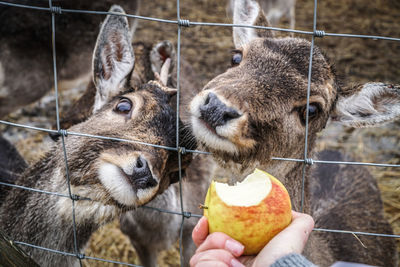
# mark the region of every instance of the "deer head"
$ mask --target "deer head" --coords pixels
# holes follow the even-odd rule
[[[308,71],[311,43],[305,39],[295,38],[275,38],[272,31],[240,27],[233,27],[233,36],[235,48],[232,54],[232,67],[209,82],[190,104],[191,120],[194,135],[203,149],[210,151],[222,162],[233,162],[251,168],[262,165],[268,170],[281,168],[284,163],[270,160],[271,156],[303,159],[306,121],[306,113],[309,117],[309,153],[312,148],[318,132],[324,128],[329,120],[355,127],[364,127],[377,126],[400,117],[400,87],[382,83],[371,83],[350,87],[340,87],[331,65],[318,47],[314,48],[312,60],[312,71],[310,89],[310,102],[307,110],[307,97]],[[256,1],[248,0],[236,0],[234,7],[233,23],[268,26],[268,22]]]
[[[93,108],[93,113],[86,121],[71,127],[70,131],[100,136],[104,136],[132,140],[132,142],[123,142],[92,138],[84,138],[72,135],[66,138],[66,149],[69,163],[72,191],[76,194],[82,195],[105,204],[111,204],[124,207],[133,207],[141,205],[149,201],[158,193],[163,191],[176,177],[178,169],[178,156],[176,152],[147,145],[142,143],[171,147],[176,147],[176,114],[169,103],[176,90],[168,88],[161,82],[152,81],[133,88],[130,83],[135,63],[135,58],[131,43],[131,35],[126,17],[108,15],[102,26],[97,41],[93,56],[93,80],[97,91]],[[119,6],[113,6],[110,11],[120,13],[125,13]],[[183,156],[182,167],[186,166],[191,156]]]

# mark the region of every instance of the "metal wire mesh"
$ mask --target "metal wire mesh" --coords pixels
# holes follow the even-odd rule
[[[74,195],[70,188],[68,160],[66,152],[65,139],[68,135],[72,135],[124,142],[132,142],[154,147],[178,152],[180,196],[181,212],[165,210],[149,206],[143,206],[143,208],[176,215],[182,217],[179,243],[181,260],[181,265],[183,265],[182,258],[182,245],[183,225],[186,219],[193,217],[199,217],[203,216],[185,211],[182,196],[182,174],[181,157],[182,153],[191,153],[210,154],[209,152],[186,149],[180,146],[179,139],[179,119],[176,120],[176,147],[167,147],[143,142],[104,136],[100,136],[68,131],[60,128],[60,124],[58,96],[57,68],[56,55],[57,51],[56,46],[56,29],[55,16],[71,13],[98,15],[103,15],[126,16],[126,17],[177,25],[177,102],[176,106],[178,119],[180,114],[180,102],[181,44],[181,33],[182,27],[208,26],[213,27],[243,27],[293,33],[305,35],[311,35],[311,44],[308,74],[307,99],[307,111],[309,106],[312,69],[312,62],[315,38],[321,37],[359,38],[400,42],[400,38],[381,36],[352,34],[330,33],[317,29],[317,0],[314,0],[314,6],[313,27],[312,31],[300,31],[300,30],[237,24],[216,23],[208,22],[197,22],[181,19],[180,14],[180,0],[177,0],[177,20],[171,20],[135,15],[101,11],[66,9],[59,6],[54,6],[51,0],[49,0],[49,7],[43,7],[28,5],[17,4],[0,1],[0,5],[29,9],[51,13],[51,23],[53,66],[54,83],[56,106],[56,114],[57,130],[47,129],[0,120],[0,124],[51,133],[57,133],[61,136],[68,187],[68,195],[55,192],[49,192],[37,189],[0,182],[0,185],[14,187],[35,192],[63,197],[70,198],[72,203],[72,221],[74,232],[74,249],[73,253],[51,249],[30,244],[16,240],[12,242],[17,244],[47,251],[50,253],[55,253],[71,257],[76,257],[79,261],[81,267],[82,265],[82,260],[93,260],[119,264],[129,266],[137,266],[137,265],[105,259],[90,257],[80,253],[78,249],[75,216],[75,202],[80,201],[91,200],[83,196]],[[301,206],[301,210],[303,210],[304,200],[305,171],[307,166],[315,163],[320,164],[337,164],[358,165],[382,167],[400,167],[400,164],[391,164],[356,162],[330,161],[315,160],[307,156],[308,138],[309,116],[306,112],[305,142],[304,159],[298,159],[273,157],[272,160],[277,160],[299,162],[303,162]],[[395,235],[328,229],[315,228],[314,231],[323,232],[331,232],[345,234],[376,236],[392,238],[400,238],[400,235]]]

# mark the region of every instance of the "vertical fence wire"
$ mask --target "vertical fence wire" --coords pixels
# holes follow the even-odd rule
[[[310,51],[309,60],[308,76],[307,91],[306,113],[305,128],[305,132],[304,155],[304,161],[302,170],[301,203],[300,211],[303,213],[304,209],[305,185],[306,173],[308,154],[308,143],[309,121],[309,111],[310,93],[311,89],[312,67],[313,55],[314,47],[315,35],[312,35]],[[313,32],[316,32],[317,14],[317,0],[314,0],[313,26]]]
[[[74,253],[63,252],[26,243],[19,241],[14,241],[18,244],[33,247],[62,255],[76,257],[79,261],[80,266],[82,266],[82,259],[88,259],[120,264],[130,266],[138,266],[132,264],[86,256],[80,253],[78,248],[75,215],[75,201],[90,200],[86,198],[74,195],[71,189],[67,154],[65,140],[67,134],[97,138],[101,138],[125,142],[132,142],[132,140],[125,140],[123,139],[69,132],[60,128],[57,73],[56,48],[56,27],[55,19],[56,13],[77,13],[126,16],[128,17],[160,22],[161,23],[172,23],[177,24],[177,102],[176,107],[177,111],[176,122],[176,148],[165,147],[151,144],[143,144],[171,150],[178,151],[179,182],[180,202],[180,213],[149,207],[156,210],[181,216],[182,218],[179,237],[180,263],[183,267],[183,248],[182,243],[185,218],[196,217],[201,217],[201,215],[195,214],[191,214],[185,211],[184,206],[182,187],[182,154],[187,153],[192,153],[211,154],[208,152],[193,150],[187,150],[181,147],[179,142],[180,138],[179,124],[180,110],[180,87],[181,55],[181,36],[182,26],[208,26],[231,27],[242,27],[298,33],[300,34],[311,35],[311,44],[309,61],[307,93],[304,153],[304,159],[293,159],[272,157],[275,160],[283,160],[297,162],[303,162],[302,176],[301,201],[301,212],[304,208],[304,199],[306,172],[306,166],[314,163],[327,164],[344,164],[363,165],[383,167],[400,167],[398,164],[384,164],[374,163],[352,162],[321,161],[308,158],[308,148],[309,106],[312,76],[312,66],[315,37],[321,37],[326,36],[350,38],[365,38],[379,40],[396,41],[400,42],[400,38],[379,36],[349,34],[327,33],[317,30],[317,0],[314,0],[313,27],[313,31],[300,31],[292,29],[286,29],[248,25],[201,22],[190,22],[186,20],[181,20],[180,11],[180,0],[177,0],[177,21],[126,14],[115,14],[111,12],[82,10],[61,9],[63,8],[53,6],[52,0],[49,0],[49,8],[15,4],[6,2],[0,1],[0,5],[5,5],[12,6],[16,8],[28,8],[43,11],[47,11],[51,13],[51,25],[53,68],[56,111],[57,131],[12,123],[0,120],[0,124],[3,124],[30,129],[48,132],[56,132],[61,136],[63,153],[65,164],[66,180],[68,187],[68,196],[55,192],[50,192],[1,182],[0,185],[4,185],[62,197],[69,197],[72,202],[73,241]],[[321,229],[315,228],[314,231],[342,233],[400,238],[400,235],[393,235],[350,231],[330,229]]]
[[[176,8],[178,25],[177,23],[177,94],[176,107],[177,111],[176,128],[176,147],[178,150],[179,175],[179,181],[180,203],[181,213],[182,213],[180,229],[179,234],[179,245],[180,263],[183,267],[183,233],[185,218],[184,213],[183,192],[182,188],[181,161],[182,150],[179,149],[180,145],[179,141],[180,133],[179,127],[180,107],[180,76],[181,68],[180,70],[181,64],[181,26],[183,26],[179,23],[180,19],[180,0],[177,0],[176,3],[177,7]]]
[[[77,234],[75,212],[75,200],[72,193],[71,188],[68,161],[65,142],[65,131],[61,131],[60,127],[59,104],[58,97],[59,99],[58,92],[58,87],[57,66],[57,62],[56,57],[57,59],[56,46],[56,35],[55,10],[52,4],[52,0],[49,0],[49,8],[51,12],[51,24],[52,46],[53,67],[54,83],[55,92],[56,112],[56,117],[57,129],[61,134],[62,146],[65,165],[66,182],[67,182],[68,191],[72,204],[72,213],[73,235],[73,244],[75,256],[77,257],[80,267],[82,267],[82,262],[78,247]]]

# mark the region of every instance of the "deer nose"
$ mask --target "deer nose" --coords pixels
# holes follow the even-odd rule
[[[133,168],[132,174],[130,176],[131,181],[137,190],[138,189],[143,189],[153,187],[157,185],[157,181],[154,179],[149,167],[148,162],[141,156],[139,156]]]
[[[236,109],[226,106],[214,93],[210,92],[207,97],[204,103],[200,106],[200,110],[201,118],[213,128],[224,125],[229,121],[233,119],[237,118],[241,116]]]

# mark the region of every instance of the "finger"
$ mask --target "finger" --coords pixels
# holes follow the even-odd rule
[[[203,216],[198,222],[192,232],[192,238],[197,248],[198,247],[206,240],[209,231],[208,228],[208,223],[207,218]]]
[[[296,212],[292,212],[293,218],[291,224],[275,236],[263,249],[258,255],[255,260],[254,266],[267,266],[275,261],[280,258],[291,253],[302,253],[309,236],[314,226],[314,221],[311,216],[301,213]]]
[[[239,242],[233,239],[227,235],[223,233],[219,232],[215,232],[207,236],[207,237],[204,241],[198,248],[195,252],[200,252],[213,249],[224,249],[226,250],[236,257],[241,256],[244,250],[244,246]]]
[[[275,247],[275,249],[281,248],[282,252],[294,253],[292,252],[298,253],[302,252],[310,234],[314,226],[314,221],[311,216],[303,213],[293,212],[293,219],[290,225],[284,229],[270,241],[267,247]],[[285,244],[291,244],[288,246]]]
[[[195,265],[189,265],[192,267],[211,267],[209,266],[218,267],[229,267],[229,265],[226,265],[226,264],[222,262],[210,261],[206,261],[204,262],[200,262]]]
[[[304,236],[299,235],[299,236],[302,240],[304,242],[303,246],[302,250],[303,249],[306,242],[307,242],[308,238],[312,231],[314,227],[314,221],[312,217],[310,215],[293,211],[292,212],[293,219],[292,222],[289,226],[289,231],[293,232],[297,231],[305,233],[304,234]]]
[[[215,266],[210,263],[214,262],[217,263],[217,262],[221,264],[217,266],[225,266],[244,267],[244,265],[239,262],[231,253],[223,249],[212,249],[214,250],[209,250],[201,252],[196,252],[196,254],[191,258],[190,262],[190,266],[200,266],[204,263],[208,263],[208,265],[203,265],[206,266]]]

